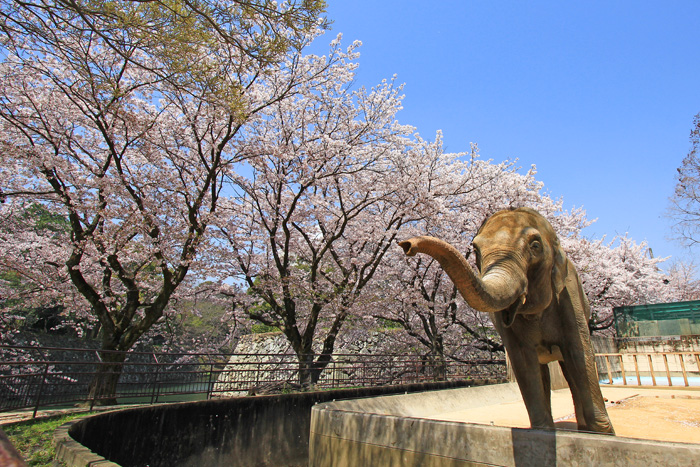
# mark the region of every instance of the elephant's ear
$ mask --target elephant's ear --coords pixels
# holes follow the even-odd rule
[[[568,260],[557,238],[553,245],[554,255],[552,273],[552,281],[554,292],[557,298],[565,286],[565,282],[568,272],[567,262]]]

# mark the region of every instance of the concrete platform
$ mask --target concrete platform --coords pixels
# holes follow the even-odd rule
[[[312,409],[310,466],[367,465],[507,465],[511,466],[576,465],[606,465],[683,466],[700,464],[700,411],[700,391],[695,389],[616,387],[602,387],[603,394],[608,400],[608,409],[617,437],[576,432],[573,404],[568,388],[552,392],[552,403],[557,431],[530,430],[527,414],[516,384],[489,386],[326,403]]]

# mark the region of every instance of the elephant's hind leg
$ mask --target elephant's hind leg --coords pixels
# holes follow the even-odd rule
[[[583,407],[581,403],[581,396],[580,392],[581,390],[578,386],[577,381],[573,378],[571,376],[567,370],[566,366],[563,362],[559,362],[563,374],[569,386],[570,392],[571,392],[575,410],[575,414],[577,423],[577,427],[579,431],[589,431],[588,425],[587,425]]]
[[[540,369],[546,406],[550,408],[551,413],[551,375],[547,364],[540,364]]]
[[[605,407],[605,402],[597,381],[597,374],[593,371],[586,372],[577,370],[582,362],[578,362],[579,366],[571,363],[576,360],[576,356],[569,356],[569,361],[561,362],[562,370],[570,388],[574,402],[578,428],[581,431],[585,431],[601,433],[614,434],[614,430],[611,423]],[[579,360],[584,360],[583,356],[579,356]]]

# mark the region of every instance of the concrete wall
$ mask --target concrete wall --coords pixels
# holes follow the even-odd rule
[[[381,397],[363,400],[332,402],[315,406],[312,411],[309,465],[315,467],[346,467],[370,465],[392,465],[424,467],[493,465],[506,466],[550,466],[591,465],[624,466],[637,465],[666,467],[696,465],[700,455],[700,445],[639,440],[596,434],[511,428],[422,418],[425,414],[411,412],[418,406],[429,412],[434,405],[447,410],[463,410],[486,403],[490,405],[500,398],[507,400],[518,391],[511,385],[499,385],[495,387],[445,391],[404,396]]]
[[[489,384],[496,381],[464,381],[460,382],[435,383],[251,397],[245,397],[127,409],[95,415],[72,424],[58,444],[59,460],[69,461],[69,465],[109,465],[95,462],[104,458],[122,466],[192,466],[196,467],[225,466],[307,466],[311,409],[315,404],[340,399]]]
[[[651,353],[674,352],[700,352],[700,336],[695,335],[693,336],[670,336],[663,338],[656,337],[654,338],[634,338],[620,339],[619,344],[621,353]]]

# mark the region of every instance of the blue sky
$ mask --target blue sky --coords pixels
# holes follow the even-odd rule
[[[585,232],[593,238],[627,233],[637,241],[646,240],[656,256],[690,257],[688,252],[669,239],[671,222],[663,216],[675,184],[676,169],[690,149],[689,135],[694,114],[700,113],[700,1],[602,1],[568,2],[461,1],[328,0],[328,17],[334,22],[331,32],[313,45],[325,45],[341,31],[344,44],[363,41],[356,84],[370,87],[395,74],[405,86],[404,110],[397,116],[402,123],[415,126],[422,136],[431,140],[436,131],[442,129],[447,152],[468,151],[470,142],[478,143],[482,157],[498,161],[517,158],[524,171],[535,163],[546,190],[553,198],[563,197],[566,209],[584,206],[589,218],[599,220]]]

